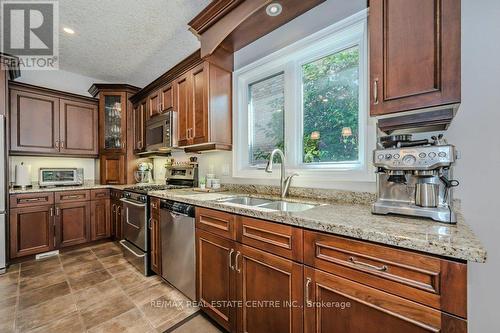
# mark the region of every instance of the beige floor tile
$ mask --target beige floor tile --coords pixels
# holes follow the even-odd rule
[[[53,299],[49,302],[42,303],[17,312],[16,319],[16,329],[22,332],[42,326],[76,311],[76,306],[72,295],[67,295]]]
[[[77,265],[81,265],[86,263],[93,262],[97,260],[97,258],[94,253],[90,252],[86,253],[83,253],[78,255],[74,255],[66,256],[61,257],[61,261],[64,269],[66,269],[72,266]]]
[[[17,301],[17,296],[11,296],[13,297],[5,298],[0,298],[0,311],[5,310],[3,309],[8,309],[15,306]]]
[[[167,285],[163,283],[158,284],[148,288],[138,288],[137,290],[133,289],[127,292],[129,296],[136,305],[141,305],[145,303],[156,299],[162,296],[168,295],[171,289]]]
[[[107,321],[121,314],[130,310],[134,307],[133,303],[124,295],[109,298],[104,301],[96,303],[92,306],[88,307],[86,311],[80,312],[86,329],[89,329]]]
[[[25,278],[21,280],[20,285],[20,293],[24,293],[35,290],[39,288],[45,287],[62,282],[66,280],[65,274],[61,271],[57,271],[29,278]]]
[[[143,304],[140,309],[153,326],[158,330],[165,330],[173,326],[186,318],[198,310],[197,308],[188,307],[187,308],[183,302],[175,302],[166,296],[162,296],[152,301]]]
[[[79,311],[85,311],[97,303],[103,302],[113,297],[122,296],[126,296],[123,290],[121,289],[116,281],[111,279],[104,282],[96,284],[88,288],[79,291],[74,294],[75,299],[77,307]]]
[[[52,320],[47,324],[30,331],[28,333],[74,333],[85,332],[82,322],[79,317],[78,313],[71,313],[69,315]]]
[[[200,314],[198,315],[181,326],[172,331],[172,333],[190,333],[194,332],[213,333],[224,333],[220,329],[215,326],[208,320],[204,316]]]
[[[111,274],[115,276],[125,272],[128,273],[136,273],[138,272],[136,268],[127,263],[123,264],[120,264],[105,268],[111,273]]]
[[[86,274],[100,270],[104,269],[103,265],[96,259],[93,260],[88,262],[83,262],[80,264],[64,265],[63,268],[64,272],[69,276],[67,277],[76,278],[77,278]]]
[[[52,272],[60,271],[62,268],[58,257],[51,257],[53,258],[46,259],[42,261],[32,261],[21,264],[20,273],[21,278],[30,278],[38,276]]]
[[[20,266],[20,264],[13,264],[9,265],[9,266],[6,271],[6,274],[19,272]]]
[[[62,261],[64,258],[68,258],[76,256],[82,256],[90,254],[92,254],[91,248],[81,248],[79,249],[67,251],[63,251],[60,253],[60,257]]]
[[[100,259],[101,262],[106,268],[121,264],[129,264],[127,260],[120,254],[118,255],[116,255],[107,257]]]
[[[100,270],[83,275],[76,278],[70,277],[69,278],[70,285],[74,292],[75,291],[81,290],[95,285],[99,283],[113,278],[106,270]]]
[[[137,308],[133,308],[119,316],[111,319],[89,330],[88,333],[116,333],[120,332],[125,333],[139,333],[137,332],[145,333],[154,332],[152,327]]]
[[[27,308],[50,300],[58,297],[70,294],[70,289],[68,283],[65,281],[60,283],[54,284],[46,287],[23,293],[20,293],[19,300],[19,311]]]
[[[119,247],[115,246],[107,246],[109,247],[104,247],[96,248],[92,250],[95,255],[99,258],[103,258],[116,255],[121,255],[122,253],[121,249]]]

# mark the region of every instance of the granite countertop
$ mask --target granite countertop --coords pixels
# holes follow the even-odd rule
[[[465,223],[460,213],[457,225],[450,225],[431,221],[427,219],[388,215],[384,216],[371,214],[371,207],[367,202],[361,203],[355,201],[351,203],[347,201],[337,202],[308,199],[287,198],[286,201],[296,201],[312,203],[320,205],[308,210],[299,212],[285,212],[256,207],[251,207],[235,204],[217,202],[216,200],[230,197],[248,195],[248,193],[236,192],[202,193],[185,189],[181,190],[155,191],[147,193],[151,196],[178,201],[194,205],[277,222],[305,228],[394,246],[419,251],[451,258],[477,262],[486,262],[486,251],[479,240]]]

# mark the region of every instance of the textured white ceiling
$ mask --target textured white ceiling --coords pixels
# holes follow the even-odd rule
[[[200,47],[199,42],[188,29],[187,23],[207,5],[211,0],[60,0],[60,68],[108,82],[127,83],[143,87]],[[64,25],[74,29],[76,33],[72,36],[61,31]]]

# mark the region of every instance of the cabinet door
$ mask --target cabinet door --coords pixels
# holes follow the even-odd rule
[[[234,301],[236,296],[235,275],[233,260],[234,256],[236,243],[230,240],[216,236],[210,233],[196,229],[196,249],[197,253],[196,260],[197,269],[196,274],[197,286],[196,290],[197,300],[203,304],[204,311],[228,331],[234,332],[236,328],[236,314],[235,307],[230,305],[230,302]]]
[[[90,241],[90,232],[91,210],[89,201],[81,201],[83,202],[64,203],[55,206],[56,220],[56,246],[61,248],[88,242]]]
[[[192,105],[191,91],[189,81],[189,77],[190,73],[186,73],[180,77],[175,81],[174,91],[175,93],[175,103],[178,114],[178,144],[180,147],[185,146],[190,144],[190,130],[192,122],[192,115],[191,111]]]
[[[119,154],[115,155],[114,154],[110,155],[100,155],[100,174],[101,184],[123,184],[126,182],[125,175],[126,166],[125,155]]]
[[[55,154],[59,153],[59,98],[17,90],[11,90],[10,95],[10,127],[11,131],[10,150],[17,152],[53,153]]]
[[[99,144],[101,152],[125,153],[126,147],[126,139],[127,127],[126,116],[127,102],[126,93],[122,92],[102,92],[100,96],[99,115],[99,122],[100,134],[99,136],[100,144]]]
[[[10,210],[10,257],[13,258],[50,251],[55,248],[54,237],[54,226],[53,205],[48,206],[41,206],[18,208]]]
[[[370,5],[370,17],[369,21],[370,39],[371,103],[371,115],[379,115],[421,108],[460,102],[460,72],[461,68],[460,47],[460,1],[450,0],[424,0],[420,1],[406,0],[371,0]]]
[[[91,201],[91,240],[96,240],[110,237],[111,233],[110,218],[110,199],[100,199],[102,200]]]
[[[269,253],[258,250],[241,244],[235,257],[235,270],[237,274],[237,298],[243,306],[238,307],[238,332],[258,333],[263,332],[283,332],[298,333],[303,331],[303,311],[301,307],[303,303],[303,266],[290,260],[279,257]]]
[[[157,216],[151,216],[150,224],[149,229],[150,227],[151,247],[151,270],[157,274],[161,276],[161,246],[160,229],[160,225],[159,220]]]
[[[60,101],[60,149],[62,154],[89,155],[98,155],[98,107],[94,104],[62,99]]]
[[[156,91],[149,95],[147,101],[148,99],[148,118],[151,118],[160,114],[160,91]]]
[[[142,101],[134,107],[133,112],[133,116],[134,122],[133,126],[134,130],[134,153],[138,153],[143,151],[145,147],[145,128],[146,106],[146,102]]]
[[[174,104],[173,85],[171,82],[160,89],[160,95],[161,99],[160,103],[161,111],[166,111],[172,108],[173,108]]]
[[[305,333],[320,332],[336,332],[398,333],[403,332],[408,333],[441,332],[442,322],[440,311],[422,305],[343,278],[304,266],[305,296],[304,329]]]
[[[123,239],[123,217],[122,211],[123,213],[123,208],[121,202],[118,202],[116,208],[116,212],[115,229],[116,227],[115,237],[116,239],[121,240]]]
[[[192,117],[193,117],[190,136],[191,134],[192,144],[206,143],[209,140],[208,135],[208,84],[209,66],[206,61],[192,70]]]

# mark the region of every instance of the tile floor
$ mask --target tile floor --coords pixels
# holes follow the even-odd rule
[[[6,274],[0,276],[0,332],[48,332],[52,333],[65,332],[145,332],[172,332],[179,333],[196,332],[221,333],[219,329],[212,325],[204,316],[195,314],[199,309],[187,305],[185,296],[163,281],[158,276],[144,277],[123,258],[120,248],[115,243],[110,242],[63,253],[58,256],[39,261],[34,260],[10,266]]]

